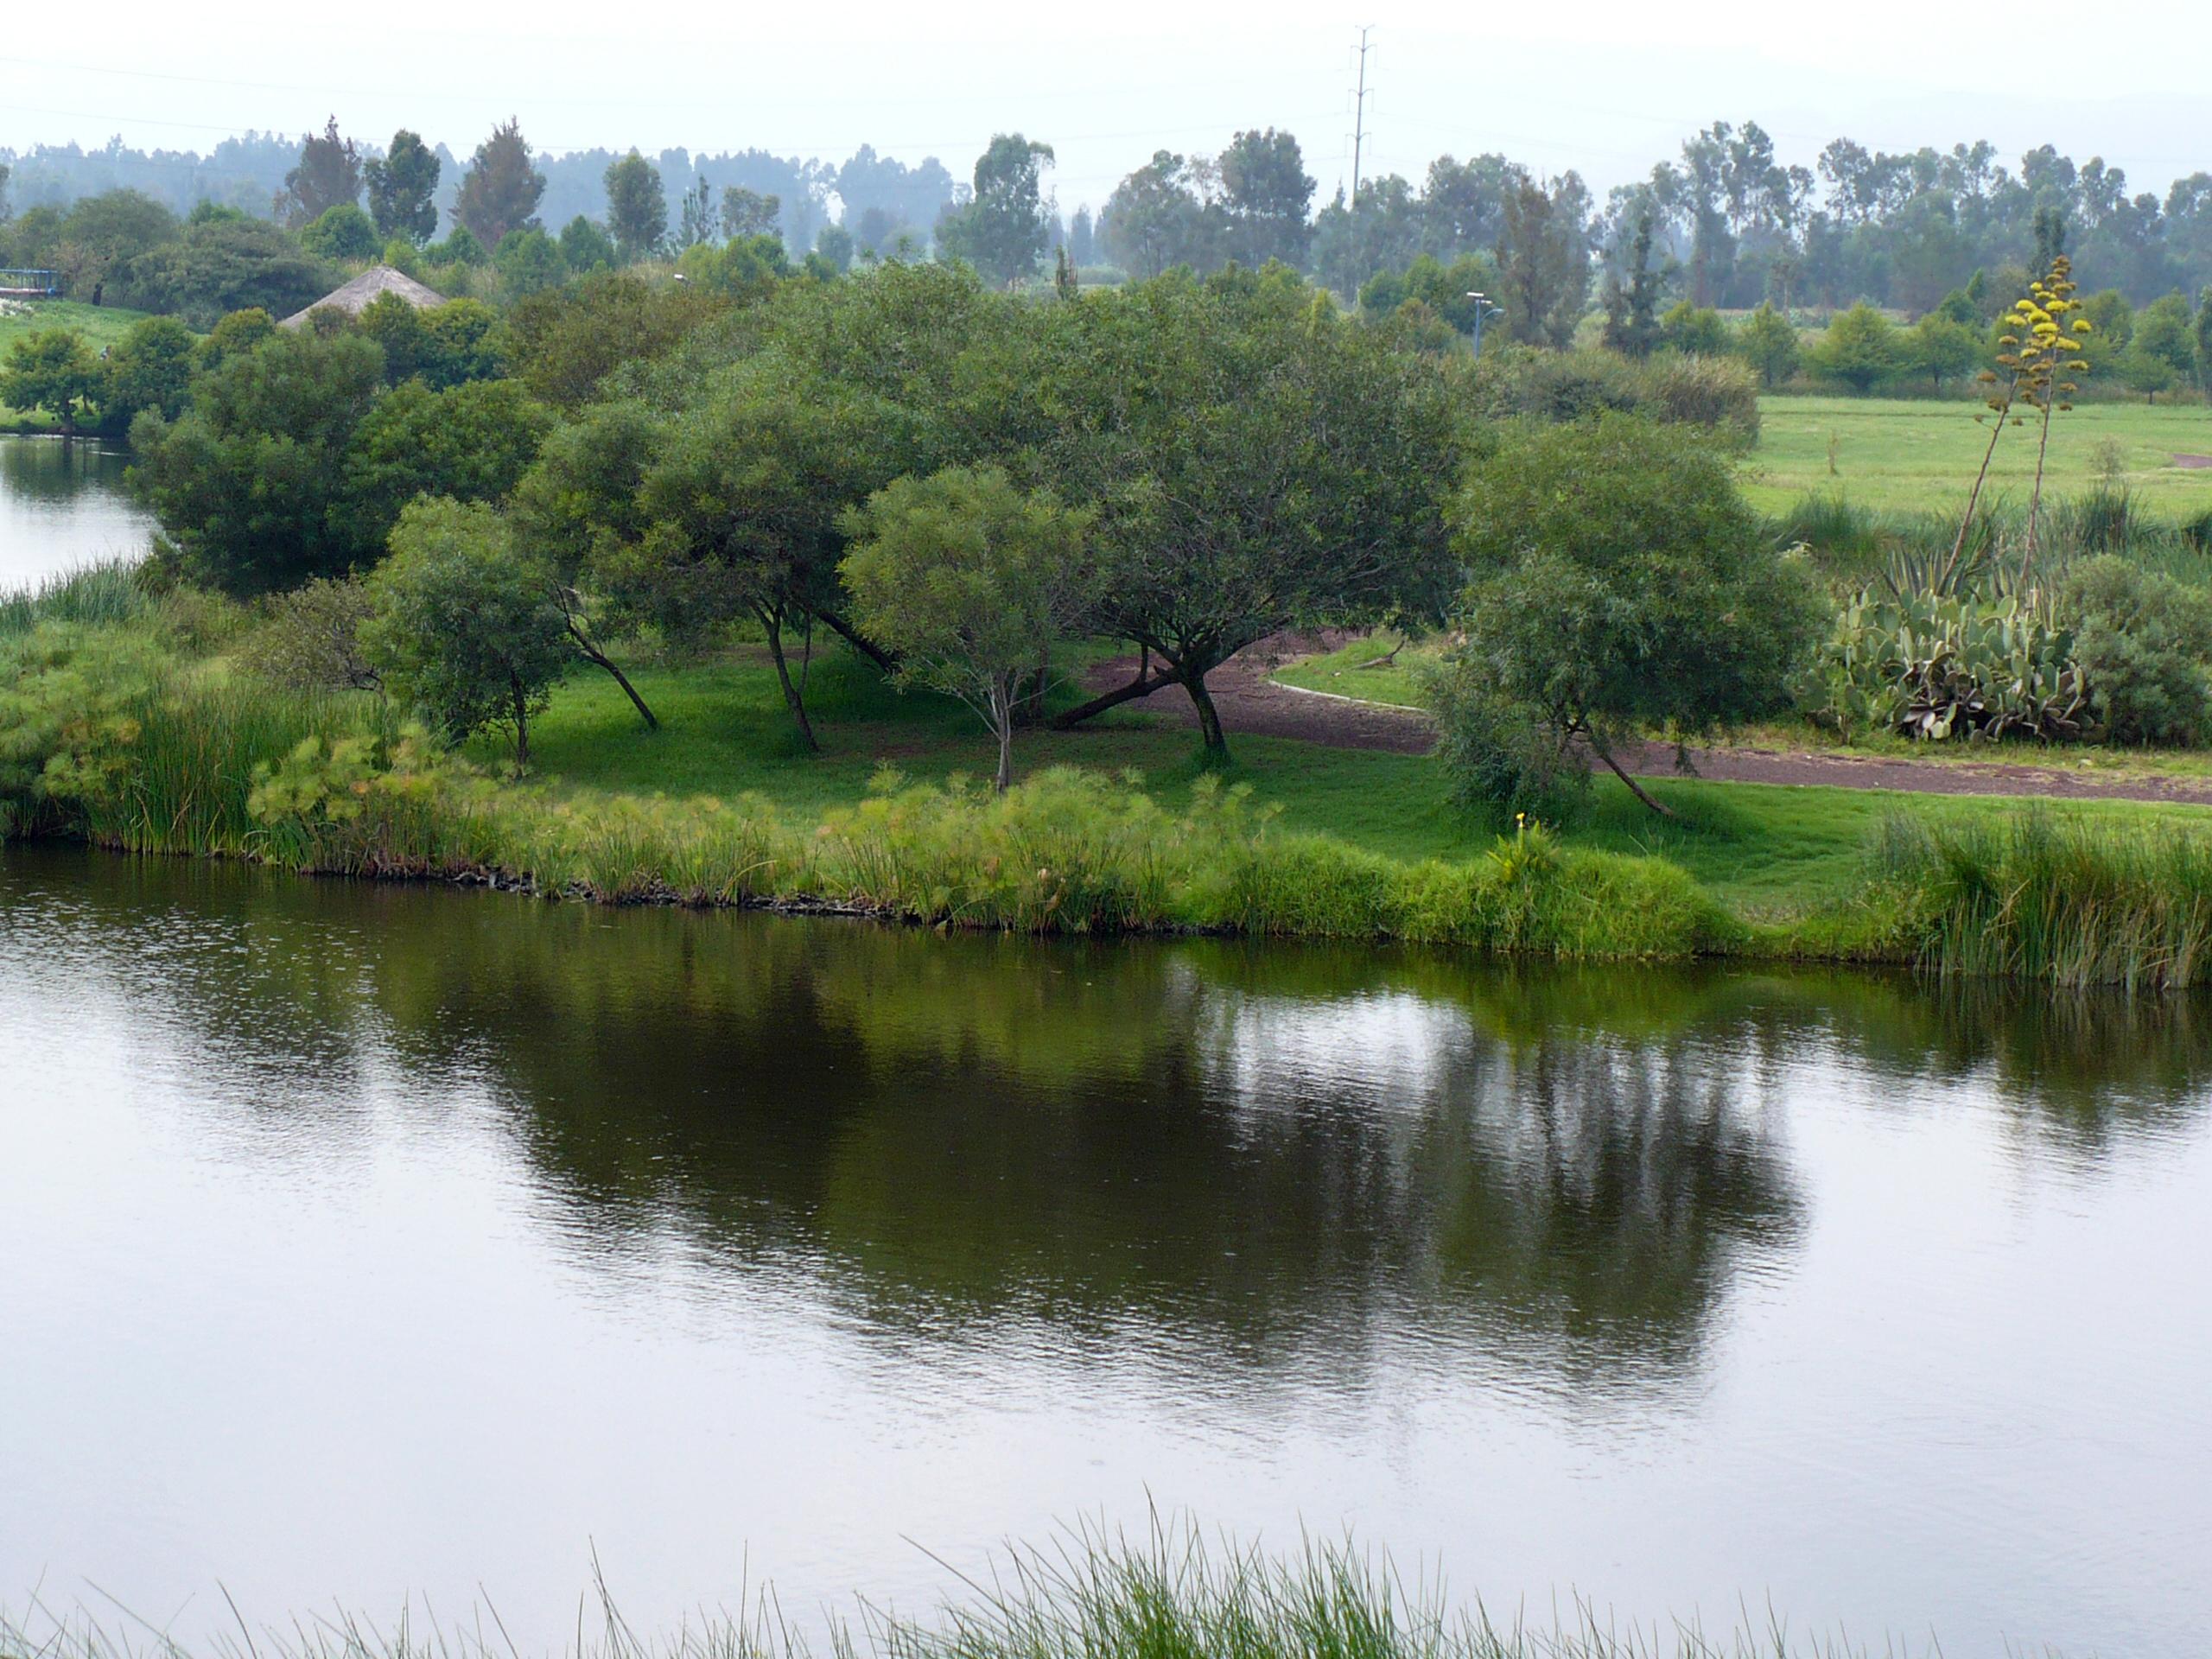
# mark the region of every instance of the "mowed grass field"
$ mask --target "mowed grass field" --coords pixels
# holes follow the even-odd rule
[[[85,337],[95,354],[120,340],[131,325],[148,314],[111,306],[94,307],[79,301],[55,300],[17,302],[0,315],[0,364],[3,364],[12,342],[30,334],[58,327],[74,328]],[[16,410],[0,402],[0,429],[45,429],[54,424],[48,416]]]
[[[1989,429],[1973,419],[1979,405],[1971,402],[1771,397],[1760,399],[1762,433],[1743,473],[1746,494],[1758,508],[1777,512],[1809,491],[1837,491],[1852,501],[1878,510],[1951,509],[1962,505],[1988,440]],[[2152,516],[2178,523],[2212,510],[2212,407],[2133,403],[2086,404],[2054,417],[2046,489],[2072,496],[2092,486],[2101,441],[2111,439],[2121,448],[2126,483]],[[1998,447],[1990,487],[2004,499],[2024,502],[2033,480],[2037,431],[2031,425],[2007,429]],[[2177,456],[2205,456],[2209,464],[2194,469],[2177,462]],[[1828,466],[1831,437],[1835,444],[1835,470]]]

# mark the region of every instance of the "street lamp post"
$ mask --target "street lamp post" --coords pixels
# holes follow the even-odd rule
[[[1472,337],[1473,356],[1478,363],[1481,350],[1483,325],[1490,318],[1502,314],[1502,308],[1491,302],[1484,294],[1478,291],[1468,291],[1465,297],[1475,302]]]

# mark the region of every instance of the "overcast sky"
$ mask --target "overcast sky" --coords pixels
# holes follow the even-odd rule
[[[1350,173],[1354,39],[1372,22],[1367,170],[1419,174],[1434,155],[1497,149],[1548,172],[1578,168],[1598,192],[1637,176],[1707,121],[1758,119],[1786,159],[1807,163],[1839,133],[1889,149],[1988,137],[2008,159],[2040,141],[2124,166],[2136,191],[2212,165],[2212,99],[2181,0],[2107,0],[2090,12],[2044,0],[1970,7],[1943,0],[1856,0],[1849,5],[1649,4],[1618,0],[1511,9],[1399,3],[1358,15],[1291,3],[1217,7],[1135,0],[1069,6],[861,1],[757,11],[745,6],[465,0],[401,8],[204,7],[107,0],[96,9],[16,8],[0,44],[0,145],[69,141],[200,149],[247,128],[302,131],[335,112],[344,131],[380,143],[403,124],[466,154],[495,119],[515,114],[537,148],[744,149],[841,159],[863,141],[912,162],[936,154],[961,178],[993,131],[1016,129],[1055,145],[1062,207],[1096,202],[1156,148],[1210,154],[1240,126],[1284,126],[1297,133],[1325,199]],[[1996,86],[1997,66],[2019,63],[2031,41],[2065,26],[2072,67],[2031,96]]]

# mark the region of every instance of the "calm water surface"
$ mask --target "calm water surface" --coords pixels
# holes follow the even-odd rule
[[[1503,1606],[1584,1594],[1627,1617],[1786,1609],[1795,1627],[1941,1637],[1954,1656],[2050,1642],[2078,1655],[2198,1651],[2212,1546],[2212,1005],[2058,1001],[1848,977],[1501,971],[1440,958],[1192,944],[1077,948],[753,918],[594,911],[484,895],[296,881],[233,868],[15,849],[0,868],[0,1602],[120,1600],[187,1635],[227,1622],[219,1582],[257,1618],[316,1607],[461,1611],[486,1595],[527,1647],[560,1643],[596,1554],[632,1621],[651,1629],[771,1577],[794,1611],[867,1592],[920,1611],[953,1586],[920,1546],[973,1571],[998,1543],[1088,1516],[1141,1524],[1148,1502],[1281,1543],[1345,1527]]]
[[[129,457],[120,447],[89,438],[66,444],[56,439],[0,435],[0,593],[35,585],[43,579],[86,564],[117,557],[137,558],[146,552],[153,522],[150,515],[125,493],[123,480]]]

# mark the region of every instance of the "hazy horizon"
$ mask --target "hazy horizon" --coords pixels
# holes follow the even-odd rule
[[[286,18],[282,35],[212,35],[143,0],[119,0],[88,33],[81,14],[25,13],[0,56],[0,146],[125,144],[200,150],[248,130],[305,132],[335,114],[342,131],[378,144],[404,125],[465,156],[496,120],[517,115],[534,149],[740,150],[839,160],[863,143],[912,164],[933,155],[963,181],[993,132],[1017,130],[1056,147],[1051,184],[1064,210],[1099,203],[1156,149],[1211,155],[1239,128],[1277,126],[1297,134],[1324,202],[1350,177],[1355,17],[1296,5],[1193,16],[1147,0],[1118,10],[1108,31],[1077,15],[1024,18],[1019,31],[992,33],[990,8],[948,6],[927,16],[871,3],[846,8],[826,29],[812,15],[762,20],[677,6],[649,34],[600,9],[554,0],[519,33],[481,0],[454,0],[442,32],[365,30],[313,15]],[[1642,176],[1708,122],[1758,120],[1783,160],[1808,165],[1837,136],[1888,150],[1990,139],[2008,167],[2037,143],[2125,168],[2133,193],[2212,167],[2212,143],[2192,151],[2184,135],[2212,124],[2212,97],[2195,90],[2192,55],[2155,51],[2164,10],[2135,0],[2103,7],[2094,35],[2068,35],[2068,84],[2030,97],[1991,83],[1996,50],[2015,56],[2065,10],[2040,0],[2009,10],[2015,35],[1890,0],[1854,6],[1849,33],[1831,37],[1833,13],[1779,19],[1758,8],[1695,3],[1665,15],[1608,0],[1567,22],[1513,18],[1491,26],[1462,9],[1405,4],[1374,13],[1363,173],[1420,175],[1434,156],[1499,151],[1546,173],[1578,169],[1597,194]]]

